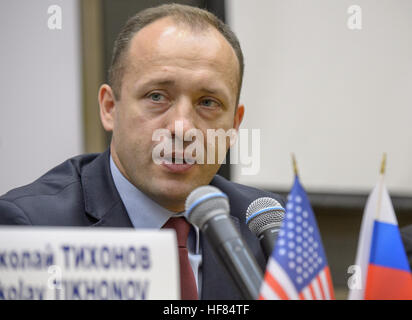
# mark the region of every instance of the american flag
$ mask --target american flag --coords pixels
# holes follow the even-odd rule
[[[329,268],[314,214],[307,196],[296,175],[294,184],[288,198],[286,209],[286,215],[283,221],[275,247],[268,262],[263,283],[261,287],[259,299],[264,300],[287,300],[291,299],[298,300],[329,300],[334,299],[334,292]]]

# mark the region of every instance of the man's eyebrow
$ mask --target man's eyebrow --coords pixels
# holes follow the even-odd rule
[[[217,96],[227,101],[227,99],[228,101],[230,96],[227,91],[223,88],[205,87],[201,87],[200,90],[200,92],[204,92],[207,94],[214,95],[212,96]]]
[[[177,82],[173,79],[164,79],[160,78],[158,79],[150,79],[146,81],[145,81],[138,87],[145,88],[152,86],[175,86]],[[198,89],[198,91],[213,95],[222,95],[226,96],[225,91],[220,88],[204,86],[203,86]]]
[[[145,81],[143,84],[143,86],[158,85],[166,86],[170,86],[175,84],[175,80],[167,79],[150,79],[152,80]]]
[[[211,89],[203,87],[199,90],[210,94],[215,94],[219,92],[220,91],[215,89],[209,88]]]

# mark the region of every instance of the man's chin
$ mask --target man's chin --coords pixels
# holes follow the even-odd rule
[[[165,203],[182,204],[184,210],[184,204],[189,194],[195,189],[200,186],[209,184],[214,175],[214,171],[200,173],[199,169],[205,169],[195,164],[191,169],[186,172],[180,173],[171,173],[163,170],[156,170],[153,174],[149,188],[156,201],[160,204],[164,206]]]
[[[200,185],[181,180],[183,181],[162,181],[162,183],[151,185],[152,193],[154,194],[156,202],[163,206],[172,211],[183,211],[186,199],[191,192]]]
[[[172,200],[185,201],[187,197],[187,196],[198,186],[186,183],[182,182],[174,183],[169,183],[159,186],[159,190],[158,188],[159,193]]]

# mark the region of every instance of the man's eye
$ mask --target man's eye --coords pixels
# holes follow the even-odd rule
[[[200,103],[202,106],[209,107],[218,107],[219,105],[215,100],[209,99],[202,99]]]
[[[162,94],[158,93],[151,93],[149,96],[149,98],[153,101],[157,102],[161,101],[165,98]]]

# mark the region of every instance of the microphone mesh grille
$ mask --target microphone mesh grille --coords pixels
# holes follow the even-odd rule
[[[273,227],[280,227],[284,217],[285,212],[279,202],[272,198],[268,197],[263,197],[257,199],[250,204],[247,210],[246,215],[247,224],[249,228],[255,235],[259,236],[262,232],[268,228]],[[265,209],[269,209],[261,213],[257,214],[258,212]],[[255,213],[255,217],[252,217]],[[249,220],[251,216],[252,218]],[[279,208],[272,208],[277,207]]]
[[[209,219],[213,216],[217,214],[229,214],[230,209],[228,199],[224,195],[216,197],[212,197],[207,199],[201,200],[203,198],[209,195],[218,194],[222,194],[222,191],[215,187],[207,185],[209,186],[202,186],[197,188],[190,193],[186,200],[185,206],[186,212],[185,214],[190,223],[197,226],[197,227],[202,228],[203,224]],[[195,203],[200,200],[198,204]],[[193,204],[196,206],[192,208]]]

